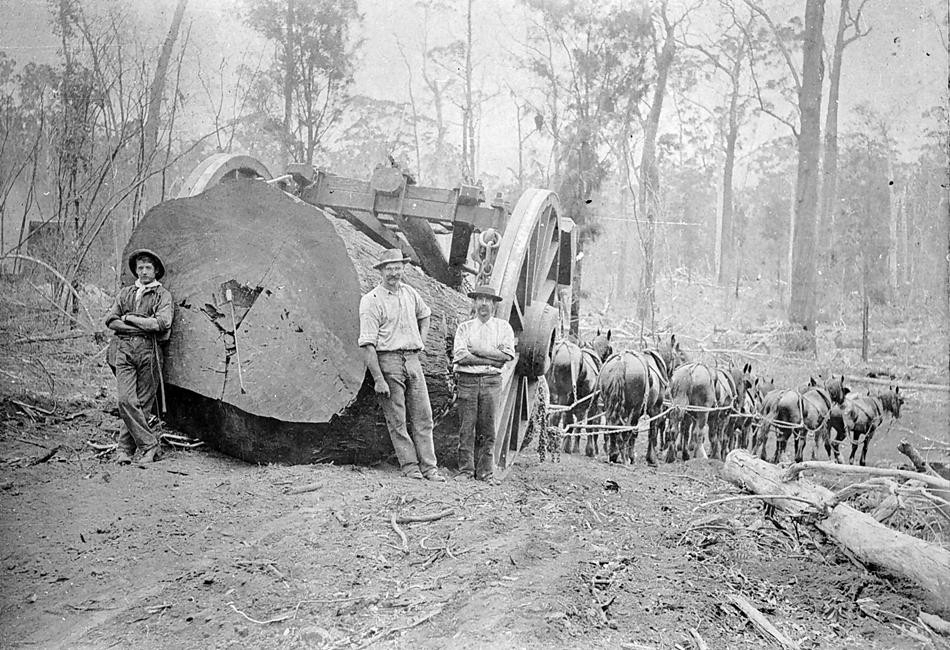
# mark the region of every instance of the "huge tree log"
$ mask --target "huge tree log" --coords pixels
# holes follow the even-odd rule
[[[782,468],[758,459],[743,450],[733,450],[727,457],[722,469],[722,476],[736,485],[758,494],[792,496],[806,499],[825,514],[817,520],[817,527],[867,564],[883,568],[890,572],[907,578],[922,588],[930,601],[943,612],[950,612],[950,551],[942,547],[899,532],[881,524],[868,515],[838,501],[830,490],[803,479],[784,482]],[[810,508],[799,501],[787,499],[776,499],[771,502],[786,511],[796,514]]]
[[[169,422],[229,454],[248,461],[303,463],[321,461],[372,463],[392,455],[392,446],[357,346],[359,297],[378,283],[380,275],[371,267],[381,248],[350,225],[259,181],[243,180],[223,183],[197,196],[165,202],[151,209],[134,232],[127,249],[150,248],[160,254],[166,266],[165,286],[174,294],[176,310],[172,337],[166,351]],[[469,317],[468,299],[411,267],[405,280],[420,292],[433,311],[423,362],[436,425],[435,440],[440,462],[455,460],[458,421],[454,411],[450,356],[457,319]],[[125,268],[127,282],[134,280]]]

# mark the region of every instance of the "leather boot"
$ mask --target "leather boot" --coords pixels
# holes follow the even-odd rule
[[[158,443],[145,451],[137,464],[143,467],[153,462],[159,461],[161,457],[159,446]]]

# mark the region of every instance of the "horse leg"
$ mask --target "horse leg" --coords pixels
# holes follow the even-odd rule
[[[655,451],[657,436],[658,425],[657,421],[651,421],[650,424],[647,443],[646,462],[649,466],[656,466]]]
[[[695,441],[694,457],[705,459],[709,457],[706,451],[705,445],[710,433],[710,428],[708,418],[708,414],[704,413],[697,418],[698,427],[693,429],[697,433]]]
[[[684,415],[681,427],[680,434],[678,438],[678,449],[683,461],[689,461],[689,447],[691,443],[691,438],[694,425],[694,419],[692,414],[688,412]]]
[[[855,431],[852,431],[851,450],[849,456],[848,464],[854,464],[854,459],[857,449],[860,444],[859,434]]]
[[[618,439],[619,434],[612,431],[606,434],[607,442],[609,444],[608,459],[610,463],[618,463]]]
[[[871,439],[872,439],[876,429],[875,427],[870,427],[866,435],[863,443],[862,450],[859,462],[859,465],[865,466],[866,462],[866,458],[867,452]]]
[[[671,463],[675,460],[676,444],[676,438],[681,425],[681,416],[675,414],[670,417],[665,429],[663,438],[664,454],[666,463]]]
[[[772,463],[774,464],[778,464],[782,455],[785,451],[789,434],[788,430],[783,428],[779,428],[776,433],[776,443]]]
[[[830,428],[827,421],[820,429],[823,442],[824,448],[826,452],[826,456],[829,460],[832,458],[831,451],[830,432]]]
[[[634,464],[636,458],[635,449],[635,445],[637,437],[637,430],[627,431],[625,434],[626,443],[625,448],[625,456],[629,464]]]
[[[721,434],[719,430],[718,419],[714,416],[708,416],[707,421],[707,428],[710,447],[709,457],[714,458],[719,458],[719,448],[721,443],[720,436]]]
[[[563,450],[566,453],[571,454],[576,451],[577,439],[577,430],[567,428],[575,422],[575,418],[572,411],[564,411],[563,416],[564,425],[563,428],[568,434],[564,437]]]
[[[798,463],[802,462],[804,457],[804,453],[807,441],[807,431],[803,428],[800,434],[796,430],[795,435],[795,461]]]

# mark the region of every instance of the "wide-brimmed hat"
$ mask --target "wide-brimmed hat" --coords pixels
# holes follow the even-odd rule
[[[484,296],[489,298],[496,302],[500,302],[502,299],[492,287],[487,285],[481,285],[476,287],[466,295],[473,299],[479,296]]]
[[[377,261],[372,267],[378,269],[387,264],[400,262],[403,263],[410,262],[412,258],[406,257],[400,249],[385,249],[380,255]]]
[[[136,264],[137,260],[140,256],[147,255],[153,259],[156,267],[155,279],[157,280],[162,278],[165,273],[165,267],[159,255],[149,249],[136,249],[128,256],[128,265],[134,277],[136,274]]]

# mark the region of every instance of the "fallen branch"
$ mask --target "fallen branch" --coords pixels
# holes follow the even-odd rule
[[[785,472],[783,481],[794,481],[802,471],[815,470],[836,473],[859,473],[874,476],[882,476],[898,478],[909,480],[918,480],[936,489],[943,490],[950,490],[950,481],[936,476],[909,471],[863,466],[845,465],[827,461],[804,461],[790,466]]]
[[[759,631],[765,636],[775,641],[788,650],[798,650],[799,645],[791,640],[781,632],[758,610],[745,598],[738,594],[728,594],[727,599],[746,615]]]
[[[921,390],[946,391],[950,390],[950,386],[941,384],[931,384],[907,382],[897,379],[879,379],[868,377],[845,375],[845,379],[852,382],[863,383],[886,386],[892,386],[897,384],[903,389]]]
[[[249,621],[257,624],[264,625],[280,622],[288,619],[293,618],[294,614],[290,613],[281,615],[268,620],[258,620],[249,616],[234,606],[233,601],[226,604],[237,613]]]
[[[18,400],[12,399],[9,401],[31,412],[34,411],[45,414],[50,416],[55,415],[53,411],[45,409],[35,405],[25,403]]]
[[[42,456],[37,458],[28,463],[32,466],[38,465],[44,463],[48,461],[57,454],[61,447],[57,445]]]
[[[46,342],[67,340],[89,336],[93,336],[97,333],[81,330],[73,330],[68,332],[52,335],[48,335],[20,338],[13,341],[14,344],[19,344],[39,342]]]
[[[409,548],[408,541],[407,537],[397,523],[395,514],[392,514],[390,518],[390,524],[394,531],[398,534],[401,539],[402,543],[402,550],[404,554],[409,554]]]
[[[95,327],[95,323],[80,296],[70,281],[54,268],[45,262],[36,258],[16,253],[8,253],[0,258],[20,259],[26,261],[28,261],[43,267],[53,274],[74,297],[77,304],[81,307],[93,330]]]
[[[422,624],[440,613],[445,605],[439,605],[437,608],[426,614],[425,614],[405,625],[391,627],[384,631],[378,633],[374,635],[357,647],[357,650],[362,650],[389,636],[398,632],[408,630]]]
[[[697,650],[708,650],[708,646],[702,637],[699,633],[695,628],[689,628],[688,631],[693,640],[697,647]]]
[[[398,524],[402,524],[420,522],[431,522],[450,516],[454,514],[454,509],[450,508],[440,512],[426,515],[409,515],[396,517],[394,521]]]
[[[323,488],[323,483],[312,483],[287,490],[287,494],[294,495],[301,494],[309,492],[316,491]]]
[[[117,448],[117,444],[107,444],[109,445],[97,443],[87,440],[86,444],[95,449],[102,452],[107,451],[111,451]]]
[[[902,439],[897,447],[898,451],[908,457],[917,472],[939,477],[947,480],[947,476],[942,475],[925,460],[921,456],[915,447],[907,439]]]
[[[921,611],[918,616],[918,621],[938,634],[945,636],[950,636],[950,623],[936,615]]]
[[[780,468],[754,457],[744,450],[733,450],[727,457],[722,469],[722,476],[729,481],[753,492],[771,494],[782,493],[811,500],[814,507],[828,506],[828,514],[813,523],[817,528],[836,541],[846,551],[867,565],[879,567],[906,578],[920,586],[937,602],[944,603],[950,588],[950,550],[938,545],[894,530],[876,521],[869,515],[861,512],[844,503],[836,503],[835,495],[828,489],[802,479],[791,482],[786,481]],[[802,515],[807,509],[794,500],[781,499],[774,502],[792,515]],[[926,475],[907,472],[917,479],[933,479]]]
[[[164,610],[172,608],[173,606],[172,604],[164,603],[163,604],[150,607],[145,610],[150,614],[154,614]]]
[[[799,497],[780,494],[755,494],[751,495],[737,495],[711,501],[701,504],[693,508],[692,512],[714,505],[734,501],[768,499],[779,499],[797,501],[813,506],[815,505],[813,500]]]

